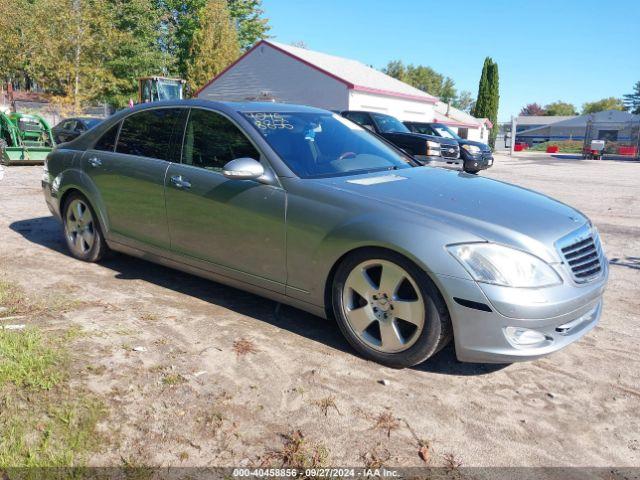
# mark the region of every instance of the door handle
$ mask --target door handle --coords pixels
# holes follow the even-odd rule
[[[191,183],[188,179],[184,178],[180,175],[175,175],[170,178],[171,183],[177,188],[180,189],[188,189],[191,187]]]
[[[102,161],[98,158],[97,157],[93,157],[88,160],[89,165],[93,167],[99,167],[102,165]]]

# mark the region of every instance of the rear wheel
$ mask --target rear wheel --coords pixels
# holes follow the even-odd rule
[[[451,339],[451,327],[447,309],[436,287],[425,272],[401,255],[384,250],[366,249],[349,256],[339,267],[336,273],[332,293],[334,312],[341,330],[351,345],[365,357],[389,366],[399,368],[411,366],[422,362],[441,349]]]
[[[68,248],[74,257],[84,261],[92,262],[96,262],[100,260],[108,250],[99,223],[95,214],[89,203],[84,196],[78,193],[73,193],[66,199],[63,211],[64,233]]]

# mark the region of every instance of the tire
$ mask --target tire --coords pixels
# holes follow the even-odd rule
[[[421,363],[442,349],[452,337],[452,329],[447,307],[439,291],[426,273],[405,257],[394,252],[373,248],[358,251],[344,259],[337,269],[332,286],[332,305],[339,328],[352,347],[364,357],[393,368],[405,368]]]
[[[108,250],[99,222],[95,213],[88,200],[80,193],[74,192],[69,195],[64,204],[62,219],[65,239],[70,252],[75,258],[88,262],[97,262],[102,259]]]
[[[476,175],[481,171],[479,170],[464,170],[465,173]]]

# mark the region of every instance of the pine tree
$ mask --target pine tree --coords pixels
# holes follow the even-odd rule
[[[640,114],[640,80],[634,85],[634,89],[633,93],[623,95],[625,107],[629,110],[634,114]]]
[[[497,135],[497,115],[499,104],[499,79],[498,66],[490,57],[486,57],[484,62],[478,90],[478,94],[475,106],[472,111],[472,115],[477,118],[487,118],[493,123],[489,139],[490,146],[493,147],[495,143],[495,139]]]
[[[193,94],[208,81],[217,75],[241,55],[236,30],[232,23],[225,0],[209,0],[204,9],[200,12],[199,27],[193,36],[189,49],[189,55],[186,61],[185,78],[188,90]]]
[[[495,142],[498,131],[497,119],[499,106],[499,72],[497,63],[492,61],[488,72],[489,88],[489,109],[486,116],[492,124],[492,126],[489,137],[489,144],[491,148],[495,148]]]

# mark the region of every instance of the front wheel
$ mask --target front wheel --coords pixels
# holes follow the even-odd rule
[[[409,367],[422,362],[444,347],[451,337],[451,324],[446,306],[439,292],[427,274],[401,255],[384,250],[366,249],[349,256],[337,269],[332,290],[333,308],[339,327],[350,344],[363,356],[385,365],[397,368]]]
[[[108,249],[97,218],[89,203],[84,196],[78,193],[72,193],[65,202],[63,211],[64,233],[68,248],[74,257],[87,262],[98,262],[104,255]]]

